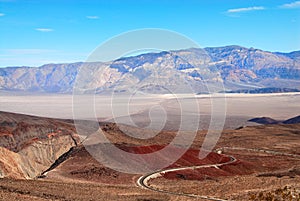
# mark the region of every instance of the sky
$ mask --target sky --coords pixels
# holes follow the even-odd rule
[[[213,47],[231,45],[238,45],[246,47],[252,47],[269,51],[292,52],[300,49],[300,1],[286,0],[191,0],[184,1],[180,0],[169,1],[165,0],[116,0],[104,1],[78,0],[74,1],[70,0],[0,0],[0,67],[13,66],[40,66],[47,63],[59,63],[85,61],[94,49],[109,39],[125,32],[138,29],[155,28],[174,31],[187,37],[196,42],[201,47]]]

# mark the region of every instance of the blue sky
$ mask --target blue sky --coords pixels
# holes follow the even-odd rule
[[[300,50],[300,1],[286,0],[261,0],[257,1],[251,0],[198,0],[182,1],[152,0],[129,1],[124,0],[98,1],[80,0],[76,1],[66,0],[43,0],[0,0],[0,67],[9,66],[37,66],[47,63],[54,63],[84,61],[91,52],[99,45],[110,38],[127,31],[146,28],[159,28],[171,30],[182,34],[197,42],[202,47],[213,46],[238,45],[257,48],[270,51],[279,51],[286,52]]]

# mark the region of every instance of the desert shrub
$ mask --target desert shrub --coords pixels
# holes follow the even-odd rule
[[[285,186],[284,188],[280,188],[269,192],[260,192],[255,194],[251,194],[249,198],[249,200],[256,201],[300,201],[300,190],[292,187]]]

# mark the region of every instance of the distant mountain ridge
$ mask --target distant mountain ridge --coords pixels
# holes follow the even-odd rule
[[[231,91],[224,91],[227,93],[240,93],[255,94],[272,93],[277,93],[294,92],[300,92],[300,90],[296,89],[287,88],[283,88],[269,87],[270,88],[265,88],[249,89],[243,89]]]
[[[254,118],[247,121],[258,123],[261,124],[295,124],[300,123],[300,115],[297,116],[286,120],[276,120],[269,117],[262,117]]]
[[[147,91],[154,91],[157,93],[168,93],[157,86],[164,86],[168,89],[175,89],[179,92],[187,92],[185,87],[180,88],[185,82],[194,93],[209,92],[208,86],[216,87],[215,91],[245,90],[261,88],[288,88],[300,90],[300,51],[288,53],[270,52],[252,48],[248,48],[237,46],[227,46],[225,47],[210,47],[202,49],[192,48],[183,50],[169,51],[165,51],[158,53],[148,53],[136,56],[122,58],[109,62],[95,62],[87,63],[83,62],[60,64],[47,64],[40,67],[14,67],[0,68],[0,90],[9,91],[41,92],[52,93],[72,93],[73,89],[76,84],[76,77],[80,74],[78,84],[80,84],[80,89],[84,92],[96,91],[98,93],[113,92],[125,92],[132,87]],[[219,87],[223,85],[224,89]]]

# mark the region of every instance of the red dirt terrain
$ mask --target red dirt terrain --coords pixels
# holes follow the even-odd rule
[[[199,199],[196,195],[215,197],[225,200],[249,200],[252,195],[262,192],[267,193],[286,186],[300,190],[300,140],[299,136],[300,124],[282,125],[267,125],[247,127],[236,130],[225,130],[216,146],[223,153],[210,152],[205,159],[199,159],[199,149],[205,137],[206,131],[198,132],[193,144],[177,161],[168,167],[164,168],[165,171],[173,168],[196,167],[206,165],[213,166],[179,170],[165,173],[158,177],[150,180],[148,184],[155,189],[163,191],[165,193],[143,189],[135,184],[141,175],[123,173],[106,167],[93,158],[85,148],[80,144],[72,121],[37,117],[0,112],[0,177],[5,178],[0,180],[0,200],[134,200],[138,201],[187,200]],[[141,129],[122,125],[122,130],[115,123],[102,123],[100,125],[108,139],[119,148],[127,152],[138,154],[145,154],[155,152],[164,148],[174,137],[177,133],[170,131],[162,131],[156,136],[147,140],[135,139],[126,135],[122,132],[124,128],[131,132],[141,132]],[[182,148],[175,146],[171,148],[176,152]],[[226,165],[214,166],[222,163]],[[237,160],[232,162],[232,157]]]
[[[170,193],[179,192],[192,197],[196,195],[206,196],[226,200],[247,200],[258,197],[262,194],[268,195],[272,192],[279,191],[276,189],[282,189],[286,186],[290,189],[295,189],[294,193],[300,192],[300,140],[299,136],[300,124],[294,124],[292,125],[275,125],[248,127],[233,131],[225,131],[222,136],[217,145],[225,155],[235,157],[237,161],[228,165],[223,165],[217,168],[215,167],[174,171],[165,173],[162,177],[150,180],[149,184],[153,189],[157,189]],[[293,200],[298,200],[298,196],[290,199]],[[264,199],[262,198],[257,200],[268,200],[269,198]]]
[[[133,177],[133,175],[119,172],[106,167],[102,165],[89,154],[84,147],[80,146],[75,149],[70,154],[66,160],[52,171],[48,172],[46,179],[57,178],[68,180],[73,179],[80,180],[83,182],[101,182],[110,184],[113,183],[125,183]],[[230,161],[229,157],[215,153],[211,153],[204,159],[200,160],[198,156],[200,150],[191,149],[184,153],[182,157],[173,164],[165,169],[177,167],[183,167],[196,165],[200,165],[222,163]],[[137,146],[133,147],[121,145],[117,145],[128,152],[138,154],[142,154],[154,152],[163,148],[164,146],[159,145],[147,146]],[[175,150],[180,148],[174,148]]]
[[[67,120],[52,119],[4,112],[0,112],[0,177],[8,177],[20,179],[23,178],[34,178],[39,175],[44,171],[59,158],[59,156],[68,151],[71,147],[76,146],[79,141],[75,131],[75,126]]]

